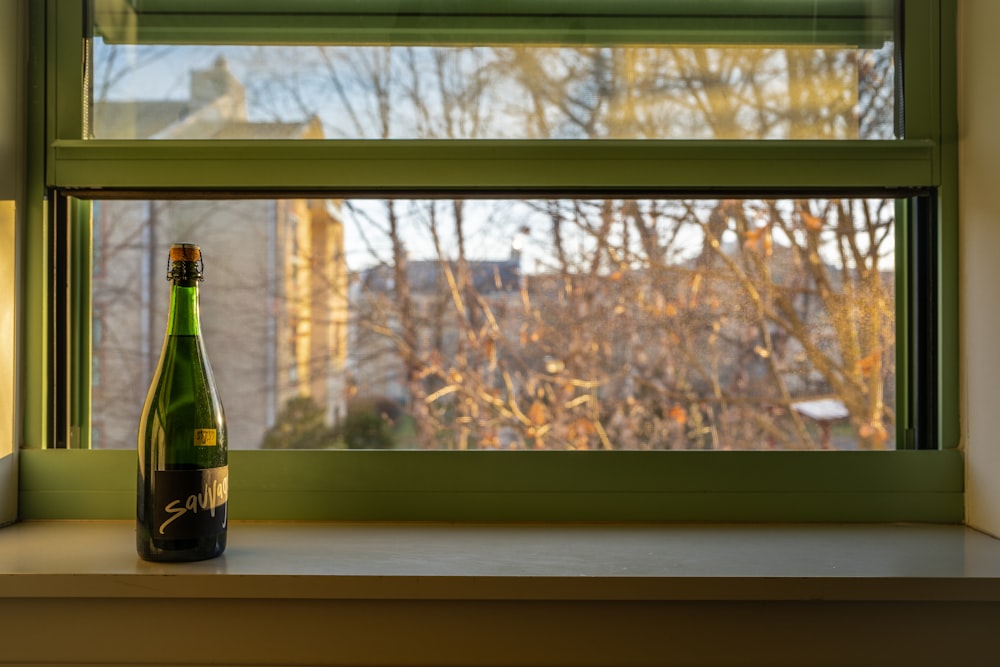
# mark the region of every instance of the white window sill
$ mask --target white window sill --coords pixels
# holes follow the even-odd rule
[[[960,525],[725,525],[336,523],[233,522],[226,553],[218,559],[186,564],[144,563],[135,555],[133,524],[127,521],[40,521],[22,523],[0,530],[0,597],[233,597],[419,599],[775,600],[1000,600],[1000,541]]]
[[[26,522],[0,530],[0,663],[374,664],[887,665],[993,664],[979,653],[995,649],[995,628],[1000,626],[1000,541],[962,526],[930,525],[677,525],[529,524],[233,523],[225,556],[191,564],[151,564],[135,557],[132,522]],[[184,633],[182,644],[144,643],[158,622]],[[187,632],[195,626],[214,629],[205,635]]]

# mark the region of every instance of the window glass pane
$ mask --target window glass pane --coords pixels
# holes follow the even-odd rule
[[[893,448],[895,433],[895,200],[813,199],[346,200],[104,201],[94,202],[92,435],[94,447],[133,447],[143,396],[159,354],[167,309],[166,256],[171,241],[195,241],[204,249],[203,330],[229,420],[231,446],[238,448],[696,449]]]
[[[597,15],[571,16],[473,16],[433,15],[408,30],[413,15],[301,15],[245,16],[222,13],[173,18],[167,5],[157,11],[97,12],[90,71],[89,136],[100,139],[475,138],[572,139],[886,139],[894,137],[896,67],[891,2],[815,2],[703,3],[715,13],[690,15],[697,3],[644,3],[639,11],[626,2],[619,16],[610,2]],[[754,8],[764,16],[738,16],[724,7]],[[292,24],[263,31],[268,19]],[[674,6],[688,8],[677,16],[665,13]],[[546,21],[557,20],[560,28],[546,28]]]

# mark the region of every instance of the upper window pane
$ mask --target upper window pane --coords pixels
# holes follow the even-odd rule
[[[895,55],[891,2],[637,2],[582,3],[575,13],[544,3],[511,3],[509,14],[456,13],[451,2],[427,3],[393,3],[399,10],[382,12],[377,1],[363,15],[339,10],[344,3],[323,3],[323,14],[303,0],[280,6],[281,14],[229,13],[209,1],[190,8],[187,3],[134,3],[121,0],[97,8],[91,53],[88,137],[100,139],[417,139],[889,139],[896,136]]]

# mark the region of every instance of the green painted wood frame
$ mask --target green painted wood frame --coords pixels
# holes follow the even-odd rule
[[[303,192],[441,194],[787,192],[934,192],[939,224],[939,413],[936,451],[852,452],[409,452],[397,451],[233,452],[234,516],[244,519],[870,521],[960,522],[963,518],[963,463],[958,449],[956,157],[954,0],[905,0],[906,139],[888,141],[822,142],[730,142],[332,141],[310,142],[87,141],[83,139],[83,57],[80,45],[83,16],[79,0],[33,0],[31,71],[35,86],[28,101],[33,114],[46,122],[31,126],[30,197],[22,298],[25,322],[20,393],[25,408],[20,497],[22,518],[123,518],[132,515],[135,452],[52,449],[48,394],[50,317],[45,305],[53,292],[46,194],[77,197],[189,194],[243,195]],[[88,381],[86,341],[78,338],[73,384],[79,391]],[[85,332],[89,316],[85,289],[76,291],[76,329]],[[74,266],[87,270],[86,234],[80,233]],[[76,400],[78,427],[88,429],[86,400]],[[912,378],[901,368],[898,395],[904,402]],[[85,205],[68,209],[85,217]],[[906,350],[906,331],[897,346]]]

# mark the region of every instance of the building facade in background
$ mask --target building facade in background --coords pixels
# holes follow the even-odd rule
[[[202,286],[202,329],[227,414],[230,448],[257,448],[291,398],[307,397],[322,410],[327,422],[333,425],[344,413],[343,371],[347,352],[347,272],[343,250],[343,229],[338,201],[325,199],[191,199],[93,202],[94,260],[92,319],[92,447],[134,448],[138,418],[147,387],[160,353],[168,310],[167,251],[172,242],[192,242],[202,246],[206,278]],[[96,137],[182,139],[193,136],[223,139],[322,139],[322,124],[314,117],[297,122],[255,122],[247,119],[245,90],[220,57],[209,69],[191,72],[189,96],[187,100],[109,101],[95,103]]]

